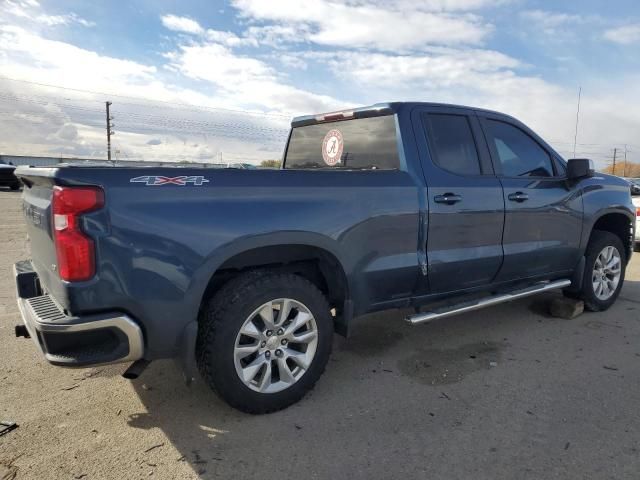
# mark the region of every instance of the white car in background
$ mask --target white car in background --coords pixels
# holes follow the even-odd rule
[[[632,196],[632,200],[634,205],[636,209],[636,225],[634,243],[634,251],[638,252],[640,249],[640,196]]]

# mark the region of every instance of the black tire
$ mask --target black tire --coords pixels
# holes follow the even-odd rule
[[[564,291],[566,297],[584,300],[584,305],[586,310],[594,312],[607,310],[616,300],[620,292],[624,281],[626,268],[626,251],[619,237],[609,232],[604,231],[594,230],[591,235],[590,240],[585,253],[586,258],[585,267],[581,290],[577,292]],[[612,295],[606,300],[602,300],[597,297],[594,290],[592,277],[595,264],[597,258],[600,253],[606,246],[614,246],[618,251],[621,258],[621,272],[618,284]]]
[[[201,374],[208,385],[233,407],[246,413],[263,414],[283,409],[300,400],[315,384],[324,371],[331,352],[333,331],[333,323],[328,303],[321,291],[312,283],[302,277],[292,274],[283,274],[266,271],[256,271],[243,274],[224,285],[208,302],[201,315],[196,350],[197,363]],[[265,303],[278,298],[290,298],[300,302],[307,307],[315,319],[317,330],[317,343],[315,355],[308,368],[298,380],[286,389],[275,393],[263,393],[252,390],[239,378],[234,361],[234,350],[238,334],[244,323],[256,309]]]
[[[14,184],[10,186],[10,188],[12,191],[16,191],[20,189],[20,184]]]
[[[634,252],[640,252],[640,242],[636,241],[634,241],[634,248],[633,246]]]

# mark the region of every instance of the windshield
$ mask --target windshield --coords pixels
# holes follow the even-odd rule
[[[399,159],[394,115],[373,117],[304,126],[293,128],[285,157],[284,169],[399,169]]]

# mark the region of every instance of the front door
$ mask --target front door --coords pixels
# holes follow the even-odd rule
[[[429,293],[442,293],[491,284],[502,263],[502,236],[504,217],[504,204],[501,184],[495,175],[478,120],[473,112],[464,108],[446,107],[430,107],[417,109],[412,116],[420,151],[427,189],[428,207],[428,223],[426,243]]]
[[[504,189],[505,219],[503,244],[504,262],[496,281],[505,281],[563,272],[573,269],[579,260],[579,245],[582,228],[582,199],[567,188],[564,166],[550,149],[523,125],[504,118],[487,114],[480,119],[494,161],[494,165]]]

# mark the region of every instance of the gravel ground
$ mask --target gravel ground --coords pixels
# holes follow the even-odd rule
[[[11,264],[29,256],[18,193],[0,190],[0,420],[14,420],[21,426],[0,438],[0,478],[66,479],[183,478],[267,479],[305,476],[324,479],[431,478],[464,479],[638,478],[640,470],[640,255],[634,256],[620,300],[605,314],[587,313],[573,320],[552,319],[546,312],[551,293],[412,328],[402,321],[403,312],[392,311],[359,319],[348,342],[336,336],[332,359],[314,391],[298,404],[280,413],[254,417],[230,409],[201,383],[186,387],[173,361],[155,361],[136,382],[122,379],[123,365],[79,370],[59,369],[45,363],[30,340],[14,339],[13,328],[20,320],[15,303]]]

